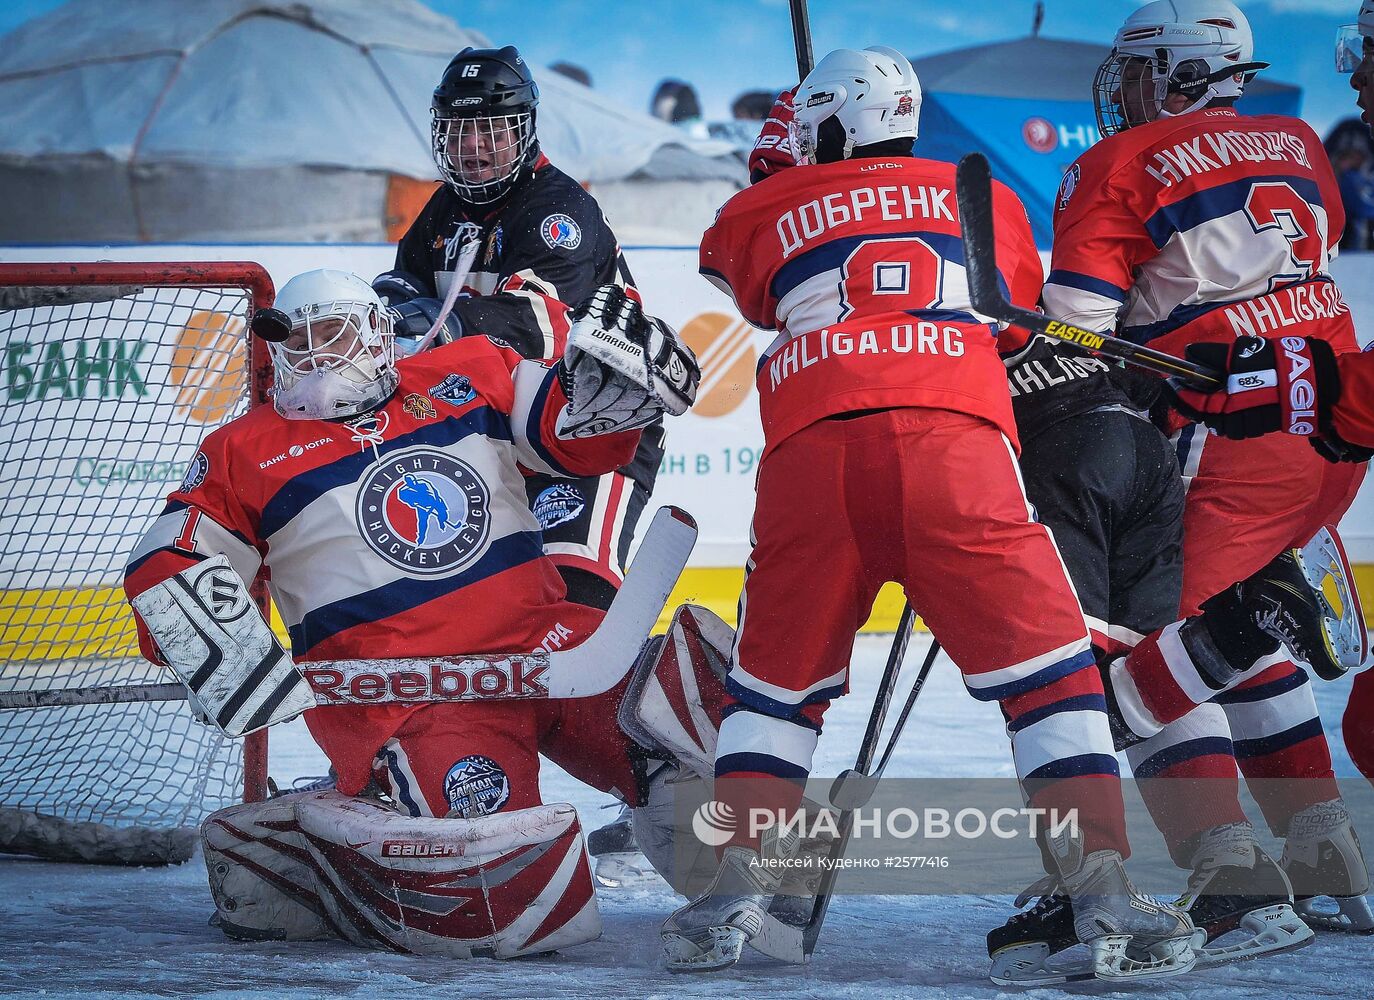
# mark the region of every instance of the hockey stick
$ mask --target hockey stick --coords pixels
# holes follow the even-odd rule
[[[798,69],[798,82],[804,80],[813,67],[813,53],[806,0],[789,0],[789,4],[793,37]]]
[[[915,611],[908,602],[904,607],[882,676],[879,688],[860,747],[854,771],[866,775],[872,766],[877,744],[915,624]],[[828,910],[838,872],[837,861],[843,856],[852,831],[853,810],[835,803],[841,812],[838,834],[827,856],[825,869],[819,883],[810,918],[802,931],[802,952],[807,958],[813,953]],[[843,789],[846,773],[837,778],[831,790]]]
[[[856,769],[847,769],[836,778],[830,790],[830,802],[838,809],[850,811],[860,808],[870,800],[895,750],[916,701],[928,677],[935,660],[941,649],[938,640],[932,639],[930,647],[894,726],[876,767],[867,772]]]
[[[961,223],[970,300],[975,311],[991,318],[1026,330],[1076,344],[1086,350],[1168,376],[1178,376],[1199,389],[1212,392],[1225,386],[1218,373],[1209,368],[1111,335],[1096,333],[1014,305],[1007,300],[1000,287],[997,273],[991,177],[988,161],[982,153],[966,154],[957,165],[956,194]]]
[[[568,650],[522,654],[482,654],[421,658],[339,660],[297,665],[290,690],[274,698],[251,687],[265,680],[256,676],[235,686],[223,700],[232,705],[252,704],[255,697],[274,706],[292,703],[313,705],[413,703],[588,697],[606,692],[626,676],[642,650],[695,543],[697,530],[694,520],[678,507],[663,507],[657,512],[618,593],[601,624],[585,642]],[[192,675],[187,684],[155,684],[8,692],[0,693],[0,709],[26,709],[86,704],[187,699],[192,690],[212,716],[223,714],[218,697],[210,698],[220,651],[208,650],[204,678]],[[236,710],[216,722],[227,735],[236,737],[293,716],[297,713],[258,717]]]

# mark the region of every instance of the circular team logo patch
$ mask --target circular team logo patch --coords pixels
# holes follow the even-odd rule
[[[445,796],[452,814],[466,818],[473,818],[496,812],[510,797],[510,784],[506,772],[491,758],[481,755],[468,755],[457,761],[449,770],[444,781]]]
[[[192,491],[197,488],[205,481],[209,468],[208,457],[202,452],[198,452],[191,461],[186,474],[178,490],[184,493]]]
[[[490,493],[485,483],[467,464],[439,451],[421,447],[390,456],[364,476],[358,496],[356,514],[361,533],[372,549],[392,564],[418,574],[435,574],[453,571],[473,561],[481,552],[490,532]]]
[[[541,226],[541,236],[550,248],[576,249],[580,245],[582,237],[580,227],[572,218],[565,214],[558,213],[547,216]]]
[[[1060,185],[1058,201],[1058,210],[1062,211],[1066,208],[1078,185],[1081,174],[1079,164],[1075,162],[1065,173]]]

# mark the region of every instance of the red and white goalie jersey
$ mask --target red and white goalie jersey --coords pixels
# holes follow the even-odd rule
[[[1130,339],[1181,356],[1187,343],[1202,340],[1226,341],[1238,334],[1269,336],[1298,332],[1330,340],[1339,352],[1356,347],[1348,311],[1328,273],[1345,221],[1337,183],[1320,141],[1303,121],[1285,116],[1242,116],[1222,107],[1161,119],[1119,133],[1087,150],[1067,171],[1058,195],[1052,268],[1042,295],[1048,314],[1098,332],[1116,329]]]
[[[271,593],[289,633],[296,661],[525,651],[580,643],[601,614],[566,601],[563,580],[542,549],[541,528],[528,507],[523,476],[529,473],[581,476],[603,474],[631,460],[639,431],[565,441],[554,435],[554,422],[567,401],[555,370],[476,336],[398,362],[399,386],[387,403],[368,417],[342,422],[284,419],[270,405],[257,408],[207,436],[185,479],[130,557],[124,587],[131,598],[201,559],[223,552],[246,582],[266,565]],[[369,706],[364,763],[415,706]],[[140,622],[143,653],[156,660],[157,650]],[[332,721],[345,729],[360,718],[356,711]],[[319,726],[322,709],[307,714],[313,730]],[[346,792],[366,776],[361,769]]]
[[[996,326],[971,311],[951,164],[911,158],[867,159],[794,167],[766,179],[732,197],[701,241],[700,272],[733,297],[742,316],[756,327],[780,332],[761,360],[757,376],[766,446],[774,449],[785,437],[829,415],[857,410],[913,406],[951,410],[989,419],[1013,442],[1016,438],[1005,371],[997,352]],[[996,254],[1004,290],[1017,305],[1035,307],[1043,275],[1024,208],[1009,188],[995,182]]]

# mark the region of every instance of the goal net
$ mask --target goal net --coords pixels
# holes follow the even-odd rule
[[[250,263],[0,264],[0,381],[4,394],[0,425],[0,692],[161,683],[175,678],[141,658],[121,582],[127,557],[183,476],[204,435],[264,399],[271,369],[252,349],[246,328],[253,308],[271,304],[272,286],[265,270]],[[209,811],[263,794],[266,736],[233,742],[194,720],[184,701],[148,701],[0,711],[0,850],[82,860],[140,863],[183,859],[194,841],[193,829]]]

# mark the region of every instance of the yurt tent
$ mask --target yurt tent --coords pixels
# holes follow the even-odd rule
[[[1015,189],[1027,206],[1038,245],[1050,246],[1052,202],[1064,171],[1083,151],[1099,139],[1092,99],[1092,84],[1096,70],[1108,53],[1107,46],[1034,36],[945,52],[912,61],[924,91],[917,151],[920,155],[954,162],[970,150],[981,150],[990,157],[995,175]],[[1244,113],[1298,114],[1302,93],[1296,86],[1270,81],[1261,73],[1249,86],[1237,109]]]
[[[6,193],[6,210],[0,214],[0,243],[383,241],[419,207],[437,177],[429,151],[428,99],[445,66],[459,49],[490,42],[413,0],[74,0],[0,38],[0,186]],[[623,240],[694,242],[719,204],[744,182],[744,168],[725,143],[698,142],[646,115],[624,109],[562,75],[534,66],[541,93],[539,129],[545,151],[558,166],[596,190]],[[517,17],[500,43],[520,43]]]

